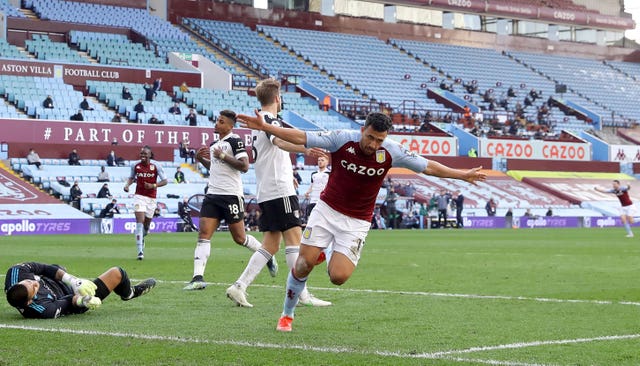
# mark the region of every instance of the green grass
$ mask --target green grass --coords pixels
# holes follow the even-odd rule
[[[133,279],[156,278],[160,283],[149,295],[124,303],[115,296],[107,298],[98,311],[52,320],[25,320],[3,300],[0,315],[0,366],[39,363],[85,365],[365,365],[525,365],[542,364],[565,365],[639,365],[640,357],[640,244],[637,239],[625,239],[623,229],[591,229],[371,231],[358,268],[347,283],[339,288],[329,283],[323,264],[313,272],[308,283],[314,294],[335,304],[327,308],[297,308],[293,333],[285,334],[274,331],[282,306],[286,273],[283,252],[277,254],[282,271],[273,279],[265,269],[248,291],[252,309],[235,307],[224,295],[224,289],[240,275],[251,253],[232,243],[228,233],[215,233],[205,279],[211,283],[205,291],[187,292],[181,290],[191,276],[196,233],[149,235],[143,263],[135,260],[134,235],[50,236],[25,236],[3,237],[0,241],[0,272],[17,262],[32,260],[65,265],[72,274],[93,278],[114,264],[124,267]]]

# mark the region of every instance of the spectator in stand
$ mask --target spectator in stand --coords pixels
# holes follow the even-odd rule
[[[110,181],[110,177],[108,171],[107,173],[106,168],[105,166],[101,166],[101,170],[98,175],[97,180],[97,182],[108,182]]]
[[[81,109],[77,111],[77,113],[71,116],[70,115],[70,120],[75,121],[84,121],[84,117],[83,116],[82,111]]]
[[[155,91],[152,86],[148,85],[150,84],[145,83],[143,87],[143,88],[145,92],[145,101],[147,101],[151,102],[154,100],[155,96]]]
[[[148,120],[148,124],[164,124],[164,121],[158,119],[156,115],[154,113],[151,118]]]
[[[187,183],[185,179],[184,173],[182,172],[180,167],[178,167],[176,168],[176,172],[174,175],[174,181],[179,184],[182,183]]]
[[[525,95],[524,104],[524,108],[528,107],[532,105],[532,102],[528,95],[526,97]]]
[[[137,113],[145,113],[144,105],[142,99],[139,99],[137,104],[134,106],[133,110]]]
[[[76,149],[75,148],[69,153],[68,160],[68,164],[71,165],[77,165],[77,166],[81,165],[80,163],[80,159]]]
[[[189,111],[188,115],[185,117],[185,121],[187,121],[190,127],[191,126],[197,126],[197,116],[195,111],[192,107]]]
[[[187,163],[190,158],[191,160],[191,164],[195,164],[195,151],[189,147],[189,143],[190,142],[186,141],[184,142],[180,142],[179,147],[180,157],[185,159],[185,163]]]
[[[133,100],[132,96],[128,88],[123,86],[122,93],[122,99],[129,100]]]
[[[534,103],[539,96],[539,93],[533,88],[532,88],[529,93],[529,95]]]
[[[507,212],[505,213],[505,217],[513,217],[513,213],[512,208],[508,208]]]
[[[176,102],[169,110],[169,113],[176,115],[180,115],[181,114],[181,110],[179,106],[179,103]]]
[[[157,96],[157,92],[161,90],[162,84],[162,78],[156,78],[153,83],[153,86],[154,96]]]
[[[72,186],[70,190],[70,201],[73,207],[77,209],[81,208],[80,207],[80,197],[81,199],[83,193],[79,186],[79,182],[76,180]]]
[[[552,208],[548,208],[547,212],[546,212],[545,216],[549,217],[553,216],[553,213]]]
[[[106,205],[104,209],[101,210],[99,217],[102,218],[113,218],[115,213],[116,214],[121,214],[117,205],[117,201],[114,197],[111,202]]]
[[[54,104],[51,95],[48,95],[44,101],[43,100],[42,106],[45,108],[49,109],[53,109],[54,108]]]
[[[514,89],[513,86],[510,86],[507,92],[507,96],[510,97],[517,97],[517,94],[516,94]]]
[[[186,82],[184,82],[180,85],[179,89],[182,93],[186,93],[190,92],[190,90]]]
[[[329,95],[328,94],[323,98],[322,109],[324,111],[328,111],[331,107],[331,100]]]
[[[118,158],[116,156],[114,151],[112,150],[111,150],[106,160],[108,166],[116,166]]]
[[[494,200],[493,198],[490,198],[488,202],[486,203],[485,208],[486,211],[488,216],[495,216],[497,211],[497,204]]]
[[[522,215],[525,217],[533,217],[533,215],[530,209],[531,208],[527,208],[524,214]]]
[[[35,151],[33,148],[31,148],[26,158],[29,165],[35,165],[38,169],[42,169],[41,165],[41,161],[39,156]]]
[[[81,103],[80,102],[80,107],[81,109],[86,111],[90,111],[95,110],[89,104],[89,103],[86,97],[85,97]]]
[[[103,185],[97,194],[97,198],[111,198],[112,196],[109,189],[108,183],[104,183]]]
[[[116,111],[112,119],[111,118],[111,122],[115,122],[119,123],[123,120],[122,119],[121,115],[117,112]]]

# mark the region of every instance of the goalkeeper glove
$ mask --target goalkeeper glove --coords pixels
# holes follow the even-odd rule
[[[76,306],[88,308],[90,310],[95,310],[100,307],[102,303],[99,297],[92,296],[86,295],[88,296],[78,296],[77,300],[76,301]]]
[[[90,296],[94,296],[96,291],[97,287],[93,282],[87,279],[80,279],[67,273],[65,273],[62,278],[62,282],[71,287],[75,294],[79,294],[83,296],[89,295]]]

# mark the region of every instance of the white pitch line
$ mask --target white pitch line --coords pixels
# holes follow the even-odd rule
[[[310,287],[311,289],[325,291],[334,291],[360,293],[373,293],[399,295],[425,296],[430,297],[440,297],[495,300],[511,300],[554,303],[575,303],[603,305],[624,305],[640,307],[640,302],[626,301],[602,300],[568,299],[517,296],[495,295],[464,294],[432,292],[412,291],[387,290],[365,289],[348,289],[336,287],[329,288],[319,287]],[[253,287],[284,289],[284,287],[279,285],[252,284]],[[188,281],[166,280],[157,280],[158,283],[164,283],[185,285]],[[229,286],[229,283],[206,282],[207,285],[225,287]],[[138,281],[135,279],[131,279],[133,282]],[[1,278],[7,275],[0,275]]]
[[[318,287],[308,287],[315,290],[328,291],[334,291],[360,293],[373,293],[399,295],[411,295],[416,296],[441,297],[498,300],[511,300],[556,303],[578,303],[604,305],[621,305],[640,306],[640,302],[604,300],[565,299],[535,297],[494,295],[465,294],[432,292],[412,291],[384,290],[366,289],[347,289],[335,287],[330,288]],[[250,286],[257,287],[283,289],[284,286],[276,285],[253,284]],[[185,285],[187,281],[164,280],[157,280],[161,283],[180,284]],[[206,282],[207,285],[228,287],[229,283],[222,283]]]
[[[584,338],[557,340],[541,341],[523,342],[493,346],[487,346],[475,347],[459,350],[453,350],[422,354],[418,356],[424,356],[428,358],[452,355],[456,355],[488,351],[512,349],[517,349],[542,346],[586,343],[602,341],[609,341],[635,339],[640,339],[640,334],[630,334],[628,335],[619,335]]]
[[[483,346],[457,350],[415,354],[411,353],[359,350],[343,347],[321,347],[306,345],[286,345],[270,343],[226,340],[211,340],[186,337],[153,335],[89,330],[79,330],[64,328],[51,328],[5,324],[0,324],[0,329],[11,329],[44,332],[104,336],[122,338],[130,338],[159,341],[166,341],[182,343],[189,343],[223,345],[275,349],[281,349],[302,350],[334,354],[343,353],[370,355],[408,359],[442,359],[460,362],[469,362],[505,366],[543,366],[538,364],[487,359],[470,359],[457,357],[457,355],[490,351],[554,345],[559,345],[633,339],[640,338],[639,334],[604,336],[588,338],[524,342],[491,346]]]

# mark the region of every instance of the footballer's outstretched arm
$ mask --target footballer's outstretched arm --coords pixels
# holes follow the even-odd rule
[[[252,116],[241,114],[237,116],[237,121],[246,127],[255,130],[261,130],[267,133],[275,136],[283,140],[291,143],[295,145],[305,145],[307,141],[305,132],[294,128],[285,128],[269,124],[264,121],[264,119],[257,109],[255,112],[255,116]]]
[[[477,181],[486,181],[486,174],[481,171],[482,167],[478,167],[467,170],[454,169],[447,166],[438,162],[433,160],[429,160],[427,167],[422,173],[442,178],[451,178],[463,180],[473,184]]]

